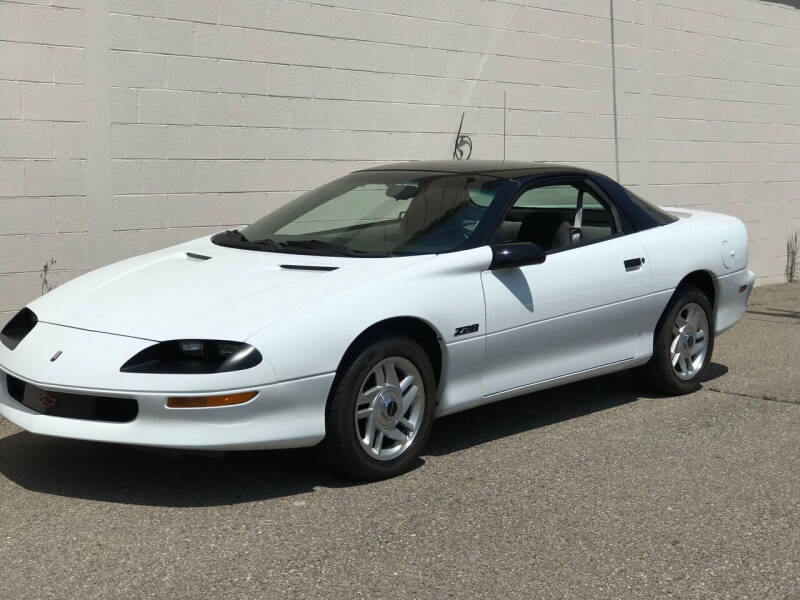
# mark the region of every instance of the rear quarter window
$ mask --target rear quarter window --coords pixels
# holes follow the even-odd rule
[[[660,225],[665,225],[677,221],[678,218],[668,213],[662,209],[648,202],[627,188],[624,188],[630,200]]]

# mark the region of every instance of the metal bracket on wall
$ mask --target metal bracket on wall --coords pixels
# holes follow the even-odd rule
[[[472,142],[470,137],[461,133],[464,119],[464,113],[463,111],[457,135],[455,141],[453,152],[453,159],[458,160],[466,160],[470,158],[472,150]]]

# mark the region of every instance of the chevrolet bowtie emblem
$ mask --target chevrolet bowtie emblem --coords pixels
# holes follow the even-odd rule
[[[54,362],[61,356],[62,352],[63,351],[59,351],[55,353],[50,360],[50,362]]]
[[[43,409],[48,410],[52,409],[57,405],[58,401],[57,399],[48,393],[43,391],[40,395],[39,401]]]

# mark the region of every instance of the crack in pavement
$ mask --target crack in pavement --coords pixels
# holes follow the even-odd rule
[[[800,323],[788,322],[786,321],[787,317],[780,317],[776,316],[775,319],[760,318],[748,316],[745,318],[749,321],[754,321],[782,325],[800,326]],[[781,320],[775,320],[779,318]]]
[[[739,392],[729,391],[709,386],[703,387],[703,389],[713,392],[722,394],[726,394],[754,399],[790,404],[799,405],[800,401],[768,395],[769,394],[756,395]]]

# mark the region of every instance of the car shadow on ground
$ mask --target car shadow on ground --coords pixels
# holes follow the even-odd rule
[[[358,485],[336,473],[321,460],[314,449],[275,451],[237,452],[215,455],[170,455],[135,447],[49,438],[22,432],[0,439],[0,473],[23,488],[42,493],[106,502],[169,507],[203,507],[249,502],[310,492],[317,486],[337,488]],[[519,433],[623,405],[649,396],[638,391],[629,374],[620,373],[491,404],[437,420],[424,455],[440,456]],[[707,382],[728,372],[726,367],[712,362],[706,376]]]
[[[424,453],[432,455],[443,455],[512,435],[567,420],[582,417],[642,399],[653,398],[657,396],[641,389],[628,372],[621,372],[490,404],[437,420],[432,437]],[[726,366],[712,362],[704,375],[703,383],[717,379],[729,371]]]

